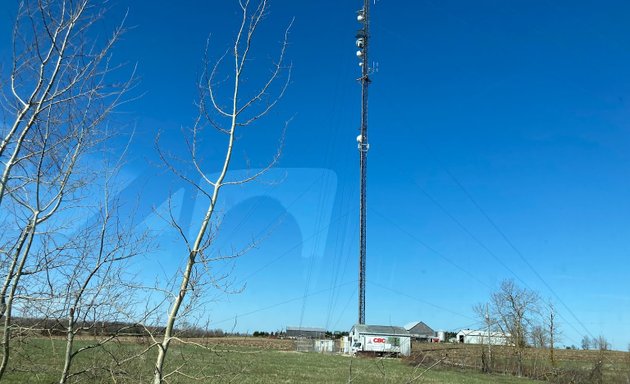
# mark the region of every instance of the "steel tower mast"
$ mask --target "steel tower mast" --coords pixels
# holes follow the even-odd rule
[[[370,81],[370,69],[368,59],[369,27],[369,14],[370,0],[364,0],[364,7],[358,12],[357,19],[362,25],[356,36],[357,55],[360,60],[361,72],[361,76],[358,80],[360,81],[362,90],[361,95],[361,121],[360,134],[357,138],[360,160],[360,215],[359,252],[359,296],[358,311],[359,315],[358,324],[365,324],[365,299],[366,267],[366,189],[367,167],[367,152],[369,148],[368,139],[368,88]]]

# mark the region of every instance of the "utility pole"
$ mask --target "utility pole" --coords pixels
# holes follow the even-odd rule
[[[364,5],[357,15],[357,19],[362,26],[356,35],[357,55],[360,61],[361,71],[361,77],[358,79],[361,84],[361,121],[360,134],[357,138],[360,160],[360,223],[359,246],[359,315],[358,324],[365,324],[365,304],[366,260],[366,189],[367,167],[367,152],[369,148],[368,139],[368,90],[370,70],[368,59],[369,27],[369,12],[370,0],[364,0]]]

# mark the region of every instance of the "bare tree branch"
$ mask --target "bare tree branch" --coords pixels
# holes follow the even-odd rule
[[[277,163],[284,143],[285,125],[277,152],[271,161],[260,171],[251,176],[239,181],[227,181],[239,128],[252,123],[267,114],[283,95],[289,82],[290,73],[278,92],[269,103],[258,112],[252,112],[248,119],[241,116],[267,97],[273,85],[287,69],[282,65],[285,59],[289,27],[285,32],[278,60],[270,76],[248,101],[242,102],[240,98],[244,72],[249,63],[248,58],[254,37],[267,9],[267,0],[261,0],[251,15],[249,14],[250,0],[239,0],[242,16],[232,49],[234,61],[231,74],[232,88],[227,91],[231,94],[226,103],[230,105],[229,109],[220,105],[219,94],[215,80],[226,56],[225,52],[210,69],[207,59],[208,48],[206,45],[206,71],[201,78],[200,87],[199,115],[192,128],[192,139],[186,142],[191,158],[192,168],[203,183],[198,183],[175,166],[171,158],[167,159],[163,151],[159,150],[160,155],[167,167],[178,177],[184,180],[202,192],[208,199],[208,204],[205,214],[198,227],[194,241],[189,242],[179,224],[172,225],[187,244],[187,255],[183,269],[179,271],[179,282],[174,299],[168,311],[164,333],[158,346],[157,356],[154,368],[154,384],[162,384],[169,377],[176,374],[192,379],[195,377],[181,371],[182,366],[169,372],[164,371],[165,364],[170,344],[178,338],[174,335],[176,321],[194,309],[194,301],[201,297],[201,288],[208,284],[224,292],[229,289],[228,274],[218,275],[212,273],[210,263],[229,260],[241,256],[240,252],[230,255],[220,255],[216,258],[204,256],[204,251],[211,245],[217,228],[215,212],[221,189],[225,186],[249,182],[260,176]],[[227,136],[221,167],[215,176],[211,178],[200,157],[200,139],[204,128],[209,125],[217,130],[223,137]]]

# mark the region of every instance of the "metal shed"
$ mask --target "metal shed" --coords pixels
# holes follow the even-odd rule
[[[430,327],[420,320],[419,322],[413,322],[408,324],[404,327],[411,335],[414,340],[425,341],[445,341],[443,340],[439,340],[435,331]]]

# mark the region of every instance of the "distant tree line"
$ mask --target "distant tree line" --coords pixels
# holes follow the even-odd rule
[[[142,337],[154,335],[163,335],[164,331],[164,326],[152,326],[116,321],[91,321],[84,324],[77,324],[79,331],[76,335],[87,336],[119,336]],[[62,319],[14,318],[14,326],[18,335],[30,335],[39,333],[44,336],[66,336],[66,332],[68,324],[68,319]],[[175,332],[180,338],[196,338],[213,337],[236,336],[244,336],[239,333],[230,333],[220,329],[205,329],[201,327],[193,326],[187,326],[180,329],[176,329]]]
[[[590,338],[587,334],[582,338],[581,345],[581,350],[595,350],[606,351],[610,349],[610,344],[606,338],[602,335],[596,337]]]
[[[278,337],[283,333],[281,332],[274,332],[258,331],[254,331],[252,335],[254,337],[263,337],[274,338]]]
[[[281,331],[274,332],[260,331],[254,331],[251,336],[255,337],[281,338],[285,337],[286,333]],[[346,331],[325,331],[325,338],[330,339],[339,339],[350,334]]]

